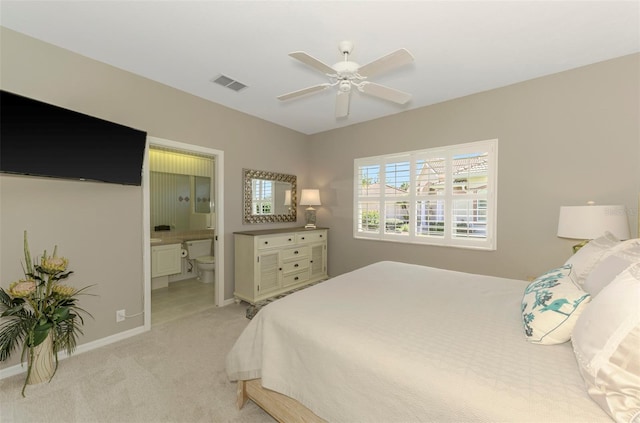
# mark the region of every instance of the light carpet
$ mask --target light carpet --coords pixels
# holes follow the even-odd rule
[[[27,386],[25,399],[20,394],[25,375],[21,374],[0,381],[0,419],[2,423],[72,422],[121,423],[174,422],[178,423],[205,422],[275,422],[272,418],[250,401],[240,411],[235,407],[236,384],[228,381],[225,371],[225,358],[238,336],[249,322],[245,317],[246,305],[233,304],[222,308],[215,308],[170,322],[153,326],[151,331],[99,349],[76,355],[61,361],[52,382]]]

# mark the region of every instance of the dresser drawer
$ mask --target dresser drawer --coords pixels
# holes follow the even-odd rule
[[[293,245],[295,242],[295,234],[287,234],[283,235],[265,236],[257,237],[256,241],[258,249],[272,248],[276,247],[280,247],[288,245]]]
[[[281,252],[281,256],[283,261],[287,261],[300,258],[307,257],[309,256],[309,246],[299,246],[294,248],[283,249]]]
[[[288,286],[298,284],[305,282],[309,280],[309,272],[307,271],[302,271],[300,272],[291,274],[283,276],[283,286]]]
[[[298,244],[303,243],[314,243],[324,241],[326,238],[326,231],[309,231],[311,232],[296,233],[296,241]]]
[[[306,257],[301,259],[285,263],[282,266],[283,273],[286,274],[299,271],[308,269],[310,265],[309,257]]]

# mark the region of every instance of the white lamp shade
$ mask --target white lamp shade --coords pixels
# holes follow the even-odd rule
[[[627,215],[625,206],[619,205],[589,205],[585,206],[564,206],[560,208],[560,212],[557,236],[567,238],[589,240],[597,238],[603,235],[607,231],[622,240],[630,238],[630,233]]]
[[[319,191],[318,189],[303,189],[301,193],[301,198],[300,205],[311,206],[317,205],[321,205]]]

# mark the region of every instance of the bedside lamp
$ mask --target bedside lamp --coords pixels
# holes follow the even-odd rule
[[[302,189],[301,196],[300,205],[309,206],[305,211],[305,217],[306,223],[305,228],[312,229],[316,229],[316,210],[311,206],[317,205],[321,205],[319,193],[319,189]]]
[[[560,209],[557,237],[585,240],[573,247],[574,252],[578,251],[579,249],[591,240],[600,237],[607,231],[614,235],[619,239],[630,239],[630,234],[625,205],[607,205],[603,206],[595,205],[592,201],[585,206],[563,206]]]

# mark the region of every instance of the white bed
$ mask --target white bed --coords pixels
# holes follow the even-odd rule
[[[481,422],[513,421],[524,422],[595,422],[612,420],[588,394],[570,342],[557,345],[538,345],[525,341],[520,310],[524,291],[529,282],[456,272],[395,262],[380,262],[334,278],[276,301],[262,309],[243,332],[227,358],[227,372],[230,380],[249,380],[261,378],[262,387],[288,396],[328,422],[414,422],[423,421],[456,422],[468,421]]]

